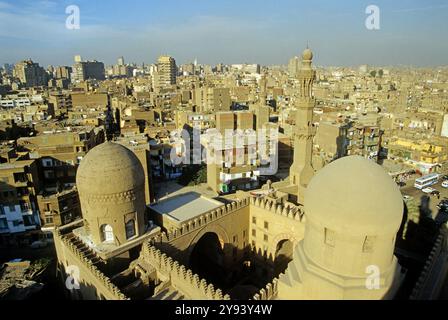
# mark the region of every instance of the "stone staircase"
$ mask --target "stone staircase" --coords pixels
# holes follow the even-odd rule
[[[72,244],[76,246],[76,248],[100,270],[104,270],[105,264],[103,260],[95,253],[93,249],[90,248],[77,237],[72,233],[70,233],[64,236],[68,239]]]

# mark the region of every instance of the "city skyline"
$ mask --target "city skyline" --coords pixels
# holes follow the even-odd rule
[[[85,1],[42,1],[34,2],[23,0],[19,1],[0,1],[0,41],[5,49],[0,52],[0,63],[13,63],[30,58],[42,65],[73,65],[73,55],[80,54],[86,59],[96,59],[113,65],[119,56],[124,56],[127,62],[143,63],[154,63],[159,55],[168,54],[176,58],[179,64],[190,62],[197,58],[200,63],[209,64],[257,63],[265,65],[286,65],[291,57],[298,54],[307,43],[317,52],[316,65],[353,66],[364,64],[383,66],[397,65],[436,66],[446,65],[448,43],[436,40],[443,39],[443,30],[447,30],[448,24],[444,18],[448,5],[442,1],[405,1],[398,3],[388,3],[384,1],[352,1],[336,4],[326,0],[311,4],[301,1],[284,1],[280,4],[269,2],[258,5],[253,1],[247,1],[242,4],[234,1],[216,4],[200,0],[193,5],[179,1],[168,3],[135,1],[130,4],[116,1],[89,3]],[[380,10],[380,30],[369,30],[365,27],[366,9],[370,5],[376,5]],[[69,30],[64,26],[68,15],[65,10],[71,4],[80,8],[80,30]]]

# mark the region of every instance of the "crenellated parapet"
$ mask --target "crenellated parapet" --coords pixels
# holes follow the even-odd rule
[[[54,233],[55,241],[60,241],[66,248],[70,250],[81,263],[89,270],[90,274],[103,284],[111,294],[116,300],[129,300],[129,298],[123,294],[117,286],[113,284],[109,278],[101,272],[91,260],[86,256],[85,252],[80,251],[79,249],[70,239],[63,235],[61,233],[57,228]]]
[[[272,300],[276,298],[278,293],[278,279],[276,278],[271,282],[269,283],[256,294],[253,296],[252,300]]]
[[[443,254],[445,260],[448,255],[448,251],[446,237],[442,232],[436,240],[434,245],[427,259],[419,278],[416,283],[412,293],[410,297],[411,300],[425,299],[429,299],[432,297],[426,297],[425,288],[429,285],[432,289],[436,284],[431,282],[431,275],[439,270],[435,270],[437,263]]]
[[[195,218],[182,223],[180,227],[176,229],[169,230],[155,237],[154,240],[156,242],[170,242],[176,239],[185,235],[196,231],[211,223],[236,212],[245,207],[249,206],[250,202],[249,197],[239,200],[209,211]]]
[[[141,257],[140,258],[145,260],[145,262],[154,266],[156,270],[170,280],[172,286],[184,293],[188,293],[191,299],[210,300],[230,300],[230,295],[224,295],[220,289],[216,289],[212,284],[208,284],[205,279],[201,279],[198,275],[193,273],[192,271],[154,247],[149,242],[145,242],[142,247]]]
[[[274,214],[282,216],[291,219],[302,222],[304,217],[304,211],[299,207],[292,205],[285,205],[278,203],[274,200],[266,197],[251,197],[250,200],[251,205],[255,206],[270,212]]]

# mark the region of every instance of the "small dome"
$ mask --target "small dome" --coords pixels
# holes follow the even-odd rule
[[[82,194],[92,194],[101,195],[116,194],[139,188],[144,188],[145,175],[141,163],[131,150],[119,144],[110,142],[106,142],[97,146],[90,150],[82,161],[78,169],[76,178],[78,190]]]
[[[356,234],[361,233],[368,235],[395,234],[398,230],[402,221],[403,213],[403,202],[401,194],[396,184],[385,171],[382,167],[371,161],[359,156],[352,156],[342,158],[324,167],[311,181],[305,192],[304,204],[307,220],[313,220],[336,231]]]
[[[313,52],[308,48],[304,50],[302,54],[302,59],[306,61],[311,61],[313,58]]]

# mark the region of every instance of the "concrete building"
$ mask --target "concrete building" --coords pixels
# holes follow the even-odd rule
[[[67,66],[57,66],[54,73],[56,79],[66,79],[70,80],[72,72],[73,72],[71,67]]]
[[[40,215],[41,227],[41,231],[49,233],[53,231],[57,227],[65,225],[78,220],[81,216],[80,204],[77,189],[75,188],[61,190],[60,192],[52,193],[41,192],[37,197],[37,202]]]
[[[157,80],[159,87],[165,87],[177,84],[176,83],[177,73],[177,69],[176,62],[174,58],[169,56],[160,56],[157,61]]]
[[[0,240],[2,245],[6,245],[9,241],[14,240],[20,242],[23,240],[37,240],[35,232],[33,239],[33,232],[38,230],[40,225],[39,213],[36,198],[42,187],[42,183],[39,178],[38,168],[35,160],[19,160],[15,158],[8,162],[0,164]]]
[[[230,94],[230,89],[226,88],[204,87],[200,88],[193,89],[193,98],[192,96],[193,103],[196,109],[195,111],[200,113],[211,112],[230,111],[230,109],[232,104]]]
[[[38,63],[36,63],[31,60],[27,60],[17,63],[14,67],[14,77],[18,78],[23,86],[27,87],[46,86],[48,81],[46,72],[44,68],[40,67]]]
[[[42,179],[46,192],[56,192],[60,188],[64,189],[74,186],[77,167],[89,150],[104,141],[104,134],[102,129],[89,127],[75,127],[66,132],[53,130],[45,131],[38,135],[33,137],[25,137],[18,139],[17,144],[22,147],[30,151],[31,157],[38,160],[43,174]]]
[[[85,81],[90,79],[103,80],[105,79],[105,70],[104,63],[100,62],[93,60],[95,61],[75,62],[72,69],[73,72],[71,77],[72,81],[76,83]]]

